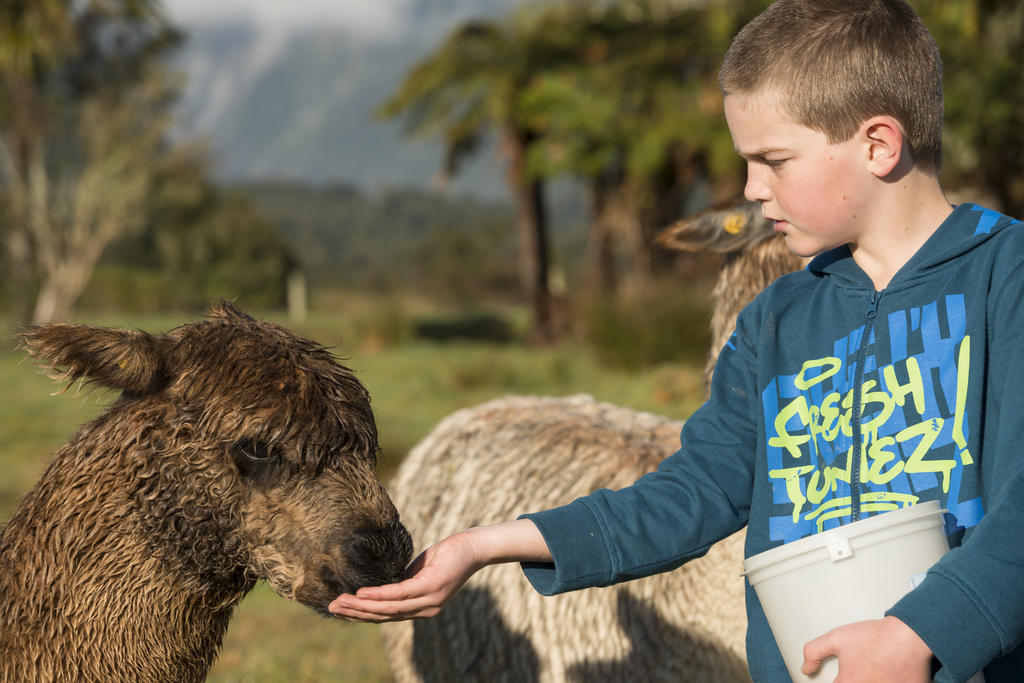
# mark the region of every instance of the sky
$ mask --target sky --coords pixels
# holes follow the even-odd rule
[[[161,4],[171,22],[193,36],[200,33],[216,36],[219,28],[244,27],[247,40],[241,45],[236,41],[222,48],[216,46],[223,41],[215,37],[199,41],[189,40],[178,54],[179,65],[189,77],[181,103],[183,127],[188,134],[207,134],[214,130],[235,99],[241,96],[282,53],[292,40],[306,32],[346,33],[353,40],[364,43],[390,42],[408,32],[410,8],[415,0],[161,0]]]
[[[291,33],[297,30],[312,29],[342,29],[365,38],[385,39],[402,33],[412,0],[163,0],[162,4],[173,21],[189,28],[199,28],[236,23],[250,23],[262,33]]]
[[[280,177],[301,178],[319,183],[341,181],[375,187],[413,184],[432,175],[441,154],[434,141],[415,144],[404,138],[397,123],[382,125],[371,113],[391,88],[380,84],[400,78],[403,58],[411,61],[458,21],[485,12],[503,12],[519,0],[160,0],[165,15],[186,34],[185,43],[175,55],[175,68],[187,78],[177,105],[173,135],[180,139],[204,139],[216,161],[216,170],[226,178]],[[463,173],[455,185],[477,184],[477,194],[501,190],[500,167],[491,179],[487,172]],[[332,153],[324,153],[328,140]],[[311,81],[321,86],[305,87]]]

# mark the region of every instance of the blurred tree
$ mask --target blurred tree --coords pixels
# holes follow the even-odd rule
[[[297,261],[277,227],[250,199],[239,192],[218,187],[211,182],[205,150],[190,146],[179,146],[163,157],[153,169],[151,198],[143,217],[145,224],[134,243],[144,245],[138,255],[152,254],[153,266],[161,275],[168,304],[197,308],[219,298],[241,298],[246,306],[268,308],[283,306],[287,278],[297,267]]]
[[[175,91],[159,58],[179,42],[179,37],[158,12],[158,0],[24,0],[0,4],[0,169],[6,214],[4,241],[15,292],[23,298],[15,303],[18,317],[28,314],[27,292],[37,291],[31,317],[35,323],[66,317],[88,281],[104,249],[118,235],[138,225],[148,192],[153,161],[162,153],[167,112]]]
[[[36,93],[36,64],[49,65],[58,59],[63,45],[71,39],[70,28],[65,20],[63,3],[51,0],[36,2],[5,3],[0,8],[0,80],[3,90],[0,100],[0,114],[6,134],[7,155],[14,155],[24,169],[34,147],[40,107]],[[24,320],[31,306],[30,294],[33,278],[32,253],[26,228],[5,220],[1,224],[6,269],[14,300],[16,319]],[[14,214],[10,198],[4,194],[3,208],[8,216]]]
[[[980,195],[983,201],[994,201],[1000,210],[1019,217],[1024,215],[1024,90],[1021,86],[1020,54],[1024,54],[1024,3],[1002,0],[920,0],[914,4],[939,44],[944,60],[945,119],[943,180],[948,189],[961,189],[963,194]]]
[[[313,286],[380,292],[413,291],[452,300],[459,281],[468,282],[467,277],[456,278],[456,270],[486,273],[485,279],[473,282],[471,296],[515,302],[519,293],[514,209],[503,203],[446,196],[418,188],[400,188],[369,194],[347,185],[313,187],[287,181],[264,181],[234,185],[231,189],[243,194],[273,221]]]
[[[743,172],[721,113],[721,96],[716,82],[718,66],[735,32],[767,3],[755,0],[724,0],[714,3],[672,3],[656,0],[636,0],[622,3],[580,2],[546,9],[538,26],[559,26],[578,58],[533,80],[522,97],[524,109],[543,134],[531,151],[529,170],[542,178],[565,172],[584,179],[589,189],[591,212],[585,281],[589,290],[610,294],[620,286],[619,268],[626,266],[631,291],[641,291],[649,282],[658,256],[652,234],[679,216],[695,188],[710,182],[705,201],[737,193]]]
[[[712,3],[689,3],[664,0],[629,0],[621,2],[579,1],[532,7],[500,23],[474,22],[461,27],[412,71],[381,110],[384,116],[403,116],[412,134],[442,134],[446,149],[445,173],[455,172],[462,157],[476,150],[485,131],[498,129],[509,161],[509,178],[519,209],[527,288],[534,310],[535,328],[543,330],[550,321],[550,300],[547,290],[546,225],[541,193],[542,181],[563,173],[586,180],[592,210],[584,291],[614,291],[620,281],[617,272],[623,262],[630,264],[629,279],[639,287],[650,278],[655,256],[652,233],[678,216],[691,189],[703,179],[714,178],[716,191],[736,193],[743,173],[721,114],[721,99],[716,83],[717,67],[735,32],[768,2],[764,0],[724,0]]]
[[[543,342],[552,339],[551,298],[548,286],[549,265],[546,209],[542,181],[526,171],[526,157],[538,134],[532,123],[520,110],[519,95],[529,82],[555,59],[558,45],[542,40],[549,34],[535,30],[536,16],[526,12],[501,23],[478,21],[470,22],[452,32],[437,49],[417,64],[379,110],[383,117],[404,116],[407,132],[416,135],[442,134],[445,150],[442,177],[453,174],[467,156],[477,151],[488,132],[497,132],[500,148],[507,160],[507,179],[517,207],[521,277],[531,312],[532,339]]]
[[[453,172],[462,157],[476,149],[484,130],[510,131],[513,187],[540,187],[540,182],[563,173],[583,179],[589,189],[591,216],[584,290],[612,292],[622,284],[621,269],[640,290],[658,257],[650,234],[699,203],[734,197],[742,187],[743,171],[724,122],[716,80],[718,65],[736,31],[768,4],[768,0],[721,0],[699,3],[664,0],[579,1],[540,6],[502,23],[472,23],[457,31],[414,70],[383,109],[385,115],[404,115],[412,131],[443,134],[447,149],[446,172]],[[946,65],[946,161],[943,177],[946,187],[990,195],[1001,209],[1017,215],[1024,213],[1024,102],[1017,55],[1024,51],[1024,4],[1002,0],[915,0],[914,4],[938,40]],[[520,215],[531,216],[531,204],[522,200]]]
[[[150,169],[150,190],[136,230],[122,235],[112,242],[99,262],[96,274],[80,300],[85,306],[143,311],[176,310],[200,310],[219,298],[238,299],[243,306],[267,309],[284,305],[287,277],[299,269],[296,257],[275,223],[252,199],[239,191],[212,183],[206,150],[198,144],[183,144],[167,150]]]
[[[415,264],[412,278],[421,284],[420,291],[431,294],[434,299],[468,309],[479,307],[484,300],[495,301],[516,291],[517,277],[514,258],[515,248],[513,236],[507,224],[483,218],[470,230],[452,229],[450,225],[436,226],[430,230],[424,239],[412,245],[408,260]]]

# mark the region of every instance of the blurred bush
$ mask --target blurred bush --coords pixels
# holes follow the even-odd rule
[[[296,258],[274,223],[246,195],[214,186],[207,172],[207,161],[201,148],[181,148],[166,158],[154,174],[154,190],[142,228],[113,242],[104,254],[94,277],[79,301],[86,309],[146,312],[181,310],[204,310],[210,302],[223,298],[238,301],[244,308],[270,309],[284,307],[287,276],[298,267]]]
[[[472,312],[460,315],[419,320],[415,323],[414,333],[417,338],[434,341],[479,341],[497,343],[505,343],[513,341],[515,336],[512,326],[503,316],[489,312]]]
[[[695,288],[688,288],[676,283],[663,282],[652,286],[637,294],[594,300],[582,314],[583,335],[588,346],[592,348],[601,362],[611,367],[634,370],[663,363],[699,364],[703,362],[710,342],[709,324],[711,309],[709,295]]]
[[[413,322],[407,307],[399,298],[387,297],[377,304],[366,308],[353,317],[353,333],[361,348],[365,350],[379,350],[394,347],[409,341],[412,336]]]

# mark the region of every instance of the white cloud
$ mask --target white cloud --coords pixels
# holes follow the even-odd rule
[[[368,39],[393,37],[402,33],[406,26],[412,0],[163,0],[163,6],[172,20],[187,29],[235,23],[248,23],[267,33],[284,33],[312,29],[339,29]]]

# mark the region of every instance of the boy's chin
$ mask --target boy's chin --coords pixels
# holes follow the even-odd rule
[[[807,259],[831,248],[819,242],[807,239],[802,235],[793,233],[789,231],[783,231],[784,240],[788,249],[796,255],[802,258]]]

